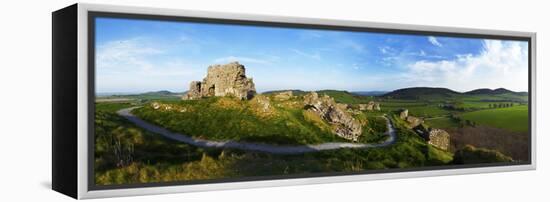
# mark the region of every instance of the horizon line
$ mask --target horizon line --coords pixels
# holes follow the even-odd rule
[[[528,93],[530,90],[524,91],[514,91],[503,87],[497,88],[478,88],[466,91],[459,91],[444,87],[435,87],[417,86],[412,87],[408,87],[400,88],[392,90],[353,90],[331,89],[320,89],[312,90],[290,89],[278,89],[258,91],[256,92],[260,94],[268,92],[279,91],[301,91],[308,92],[317,91],[332,90],[336,91],[355,92],[391,92],[404,89],[417,88],[436,88],[447,89],[455,92],[462,93],[470,92],[475,90],[486,89],[492,90],[503,89],[516,93]],[[162,89],[160,90],[138,91],[124,91],[126,92],[121,91],[115,92],[116,91],[106,92],[108,91],[102,92],[95,92],[96,96],[100,94],[121,95],[129,95],[136,94],[151,93],[163,91],[167,91],[171,93],[185,93],[189,90],[181,91],[174,91]]]

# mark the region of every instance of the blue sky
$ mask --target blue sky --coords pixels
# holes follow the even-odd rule
[[[209,65],[238,61],[246,67],[247,76],[253,78],[259,92],[274,90],[290,89],[313,90],[330,89],[354,91],[386,91],[417,86],[444,87],[459,91],[466,91],[478,88],[506,88],[517,91],[527,91],[528,85],[527,42],[442,37],[438,36],[407,35],[286,28],[213,24],[106,18],[97,18],[96,23],[96,89],[97,93],[122,92],[128,93],[167,90],[178,92],[186,91],[191,80],[202,80]]]

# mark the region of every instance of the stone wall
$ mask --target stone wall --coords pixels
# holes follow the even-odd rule
[[[207,75],[202,81],[193,81],[190,83],[189,90],[181,99],[199,99],[203,97],[218,96],[234,96],[240,99],[251,99],[256,93],[255,86],[251,78],[247,78],[245,72],[245,67],[241,64],[237,62],[233,62],[225,65],[218,65],[208,66]]]
[[[445,130],[441,129],[431,128],[427,128],[422,124],[419,125],[413,128],[414,131],[423,138],[427,141],[427,143],[439,148],[443,150],[448,150],[450,146],[450,134],[445,131]]]
[[[450,145],[450,134],[445,131],[441,129],[432,129],[429,131],[428,138],[428,143],[437,147],[444,150],[448,150]]]

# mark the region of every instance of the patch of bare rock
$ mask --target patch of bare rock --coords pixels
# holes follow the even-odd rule
[[[380,103],[372,101],[371,101],[366,104],[359,104],[359,110],[364,111],[379,111],[381,110],[380,105]]]
[[[314,112],[327,122],[334,126],[333,132],[340,137],[353,141],[357,141],[359,137],[363,131],[361,123],[353,118],[351,115],[344,110],[342,105],[338,105],[333,98],[327,95],[320,96],[315,92],[311,92],[304,96],[304,104],[306,105],[306,109]]]

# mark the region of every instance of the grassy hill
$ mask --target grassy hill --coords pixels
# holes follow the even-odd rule
[[[514,93],[514,92],[504,88],[500,88],[492,90],[493,89],[484,88],[480,88],[482,89],[477,89],[463,93],[465,94],[476,95],[481,95],[479,94],[486,95],[495,95],[499,94]]]
[[[503,88],[499,88],[492,90],[493,89],[484,88],[480,88],[482,89],[477,89],[470,91],[464,93],[464,94],[473,95],[495,95],[510,94],[520,96],[526,96],[529,94],[526,92],[516,92]]]
[[[389,92],[387,91],[354,91],[350,93],[352,93],[352,94],[364,96],[378,96],[383,95]]]
[[[411,88],[405,88],[396,90],[385,94],[379,97],[386,98],[396,99],[417,100],[464,100],[470,100],[490,102],[490,101],[499,102],[526,102],[528,93],[524,92],[516,92],[508,90],[509,89],[499,88],[494,90],[488,89],[478,89],[462,93],[445,88],[417,87]]]
[[[329,96],[334,98],[336,102],[340,103],[353,104],[367,103],[372,100],[373,100],[373,98],[369,96],[364,96],[351,93],[347,91],[331,90],[319,90],[321,91],[316,91],[318,94],[323,95],[325,94]]]
[[[196,137],[217,140],[230,140],[252,142],[260,142],[272,144],[296,145],[309,144],[316,144],[326,142],[345,142],[348,141],[335,135],[332,126],[312,112],[304,109],[301,96],[296,97],[290,100],[280,101],[264,95],[259,95],[249,101],[238,100],[230,97],[213,97],[196,100],[168,101],[158,102],[163,105],[170,106],[171,110],[154,109],[150,104],[134,110],[133,113],[145,120],[164,127],[170,130]],[[385,121],[356,114],[356,119],[364,123],[364,132],[359,141],[364,142],[379,141],[381,133],[385,132]],[[260,101],[269,98],[269,105],[266,109]],[[369,120],[373,124],[368,124]]]
[[[405,88],[396,90],[385,94],[380,97],[396,99],[423,99],[444,98],[450,98],[454,96],[460,95],[460,93],[446,88],[419,87],[414,87],[410,88]]]

